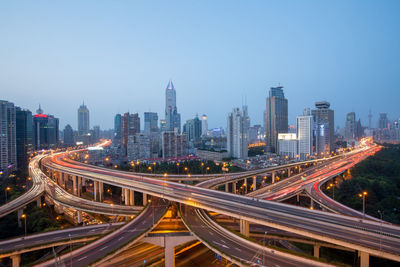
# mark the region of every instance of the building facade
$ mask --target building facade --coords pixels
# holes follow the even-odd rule
[[[74,146],[75,142],[74,141],[74,132],[72,127],[70,126],[72,125],[67,124],[64,129],[63,131],[64,133],[64,146],[68,147],[69,146]]]
[[[152,133],[157,132],[159,131],[158,126],[158,114],[155,112],[145,112],[144,115],[144,133],[148,134]]]
[[[203,114],[201,118],[201,123],[202,135],[205,136],[208,134],[208,126],[207,115]]]
[[[143,159],[147,159],[151,158],[151,146],[150,139],[149,135],[141,133],[137,133],[137,134],[128,136],[127,151],[127,157],[129,161],[134,160]]]
[[[269,96],[266,100],[266,148],[268,152],[273,152],[273,153],[277,151],[277,142],[279,133],[288,133],[288,100],[285,98],[282,85],[277,87],[271,87],[269,92]]]
[[[28,110],[24,110],[19,107],[16,107],[16,143],[17,161],[17,165],[19,170],[27,170],[29,154],[33,151],[33,123],[32,112]]]
[[[290,158],[298,159],[299,158],[298,149],[298,142],[296,134],[292,133],[282,133],[278,134],[278,154],[281,156],[287,156]]]
[[[6,175],[13,171],[17,169],[17,159],[16,136],[16,124],[15,107],[13,103],[6,101],[0,100],[0,175]]]
[[[166,89],[166,96],[165,115],[165,119],[166,125],[165,130],[168,131],[175,131],[179,133],[180,133],[181,123],[181,117],[179,113],[178,112],[176,104],[176,92],[173,84],[171,80],[170,80]]]
[[[248,158],[248,129],[249,125],[248,124],[249,120],[246,111],[244,110],[241,111],[239,108],[234,108],[232,112],[228,114],[227,123],[227,149],[229,157],[244,159]]]
[[[36,115],[33,115],[33,128],[34,146],[35,150],[46,149],[53,149],[57,147],[59,140],[59,119],[54,117],[53,115],[44,114],[40,106]]]
[[[309,156],[313,154],[313,142],[314,136],[313,138],[314,122],[313,117],[311,114],[310,109],[307,109],[303,110],[303,115],[297,117],[297,129],[298,149],[298,153],[301,160],[306,160]]]
[[[172,158],[182,157],[187,156],[187,144],[186,135],[173,132],[169,131],[171,132],[164,132],[161,134],[162,154],[163,159]]]
[[[316,109],[311,111],[314,118],[315,143],[315,152],[319,155],[325,154],[329,153],[334,150],[334,111],[330,107],[330,103],[326,101],[315,102]]]
[[[355,112],[351,112],[346,115],[345,130],[345,138],[348,140],[352,140],[356,139],[356,117]]]
[[[86,105],[84,103],[79,107],[78,112],[78,135],[81,136],[89,134],[90,127],[89,116],[89,111]]]

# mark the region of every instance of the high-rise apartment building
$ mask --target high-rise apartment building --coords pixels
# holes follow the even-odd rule
[[[151,133],[157,132],[159,131],[158,126],[158,114],[155,112],[145,112],[144,115],[144,133],[148,134]]]
[[[269,96],[266,100],[266,145],[267,151],[272,152],[277,152],[277,142],[279,133],[288,133],[288,100],[285,98],[282,85],[277,87],[271,87],[269,92]]]
[[[281,156],[287,156],[290,158],[298,159],[298,141],[297,137],[295,133],[282,133],[278,134],[278,154]]]
[[[179,134],[175,132],[164,132],[161,134],[162,154],[163,159],[172,158],[182,157],[187,156],[187,146],[186,135],[182,134]]]
[[[351,112],[346,115],[345,130],[345,138],[349,140],[353,140],[356,139],[356,117],[355,112]]]
[[[315,102],[316,109],[311,111],[314,118],[315,140],[315,151],[319,156],[322,153],[329,153],[334,150],[334,111],[330,107],[330,103],[326,101]]]
[[[147,159],[151,158],[151,144],[149,135],[141,133],[137,133],[137,134],[128,136],[127,151],[127,157],[129,161],[134,160],[143,159]]]
[[[140,133],[140,119],[138,114],[137,113],[133,114],[131,114],[128,112],[121,116],[121,128],[120,132],[121,136],[121,146],[123,154],[125,157],[127,154],[127,150],[128,136],[133,135]]]
[[[114,142],[117,144],[115,145],[119,145],[121,141],[121,114],[116,114],[114,118]]]
[[[228,114],[227,123],[227,145],[228,155],[231,157],[245,159],[248,157],[248,127],[249,119],[247,115],[246,109],[241,110],[238,108],[234,108],[232,112]]]
[[[16,136],[16,124],[15,107],[13,103],[6,101],[0,100],[0,176],[4,174],[8,174],[16,169],[17,165]]]
[[[184,128],[184,132],[186,135],[188,143],[189,142],[193,145],[197,144],[201,141],[202,129],[202,121],[198,118],[197,114],[196,117],[193,119],[187,120]]]
[[[313,154],[313,138],[314,122],[313,117],[311,114],[310,109],[304,109],[303,111],[303,115],[297,117],[297,129],[298,149],[298,153],[301,160],[305,160],[309,156]]]
[[[36,115],[33,115],[33,128],[34,146],[35,150],[46,149],[53,148],[53,149],[57,147],[59,139],[59,119],[54,117],[53,115],[44,114],[42,110],[39,105],[39,108]]]
[[[201,127],[202,131],[201,135],[204,136],[206,136],[208,132],[208,126],[207,115],[203,114],[201,118]]]
[[[69,146],[73,146],[75,144],[74,139],[74,132],[72,127],[70,126],[72,125],[67,124],[64,129],[63,131],[64,135],[64,146],[68,147]]]
[[[16,107],[16,141],[17,161],[17,165],[19,170],[26,170],[28,166],[28,161],[29,155],[33,150],[33,123],[32,112],[28,110],[24,110],[19,107]]]
[[[84,103],[79,107],[78,112],[78,135],[81,136],[86,135],[88,134],[90,129],[89,118],[89,111],[86,105]]]
[[[389,122],[387,117],[387,113],[381,113],[380,115],[379,113],[378,128],[381,129],[386,129],[388,128],[388,124]]]
[[[170,80],[166,89],[166,98],[165,115],[166,127],[166,131],[175,131],[179,133],[180,133],[181,119],[181,117],[177,110],[176,101],[176,92],[173,85],[172,81]]]

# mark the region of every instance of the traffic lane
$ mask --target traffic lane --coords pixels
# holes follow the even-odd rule
[[[316,266],[318,265],[309,265],[276,255],[268,251],[258,249],[256,246],[253,247],[248,244],[244,244],[240,238],[229,236],[224,232],[215,227],[212,223],[208,222],[197,213],[202,211],[192,207],[185,206],[186,211],[183,212],[186,221],[193,231],[206,242],[210,243],[211,247],[217,247],[220,252],[226,255],[229,255],[241,260],[264,266]]]
[[[122,224],[104,224],[106,225],[84,226],[85,227],[72,228],[69,230],[63,230],[59,231],[49,232],[45,234],[40,234],[37,236],[32,236],[17,238],[10,240],[0,242],[0,254],[11,250],[21,249],[47,243],[56,242],[64,240],[69,240],[69,236],[70,234],[72,239],[79,237],[91,236],[103,234],[112,230],[116,228]]]
[[[91,248],[83,252],[73,256],[72,262],[74,266],[85,266],[95,261],[104,257],[111,252],[115,251],[115,249],[131,241],[139,236],[153,225],[153,214],[155,215],[154,221],[158,221],[158,220],[164,213],[168,202],[160,199],[160,202],[156,201],[146,210],[140,220],[134,220],[132,224],[123,231],[113,234],[103,242],[98,245]]]

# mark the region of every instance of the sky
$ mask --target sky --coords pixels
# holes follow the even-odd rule
[[[374,126],[380,113],[387,112],[390,119],[400,118],[400,1],[339,0],[335,1],[306,0],[302,1],[193,1],[0,1],[0,99],[9,101],[35,112],[40,102],[44,112],[60,118],[60,130],[67,124],[77,129],[77,109],[84,100],[89,109],[91,126],[100,125],[102,129],[112,129],[114,114],[128,112],[139,113],[143,123],[144,111],[158,112],[160,120],[164,118],[165,88],[171,78],[177,92],[177,106],[183,122],[197,115],[207,114],[210,127],[226,127],[226,115],[234,108],[247,103],[252,124],[262,124],[265,102],[270,86],[282,85],[289,104],[289,121],[292,125],[305,107],[313,108],[316,101],[327,100],[335,111],[335,124],[343,127],[346,113],[354,111],[364,125],[368,123],[367,112],[372,111]]]

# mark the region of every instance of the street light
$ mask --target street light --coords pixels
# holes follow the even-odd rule
[[[363,217],[365,220],[365,199],[368,194],[366,191],[364,191],[358,195],[359,197],[363,199]]]
[[[334,192],[335,187],[333,183],[330,183],[329,186],[329,188],[332,188],[333,193],[332,197],[334,201],[335,198],[335,190]]]
[[[11,190],[11,187],[7,186],[5,189],[5,192],[6,204],[8,200],[7,201],[8,194],[7,196],[7,192]]]
[[[27,234],[27,227],[26,223],[27,215],[26,214],[22,214],[21,217],[23,220],[24,218],[24,224],[25,234],[25,238]]]

